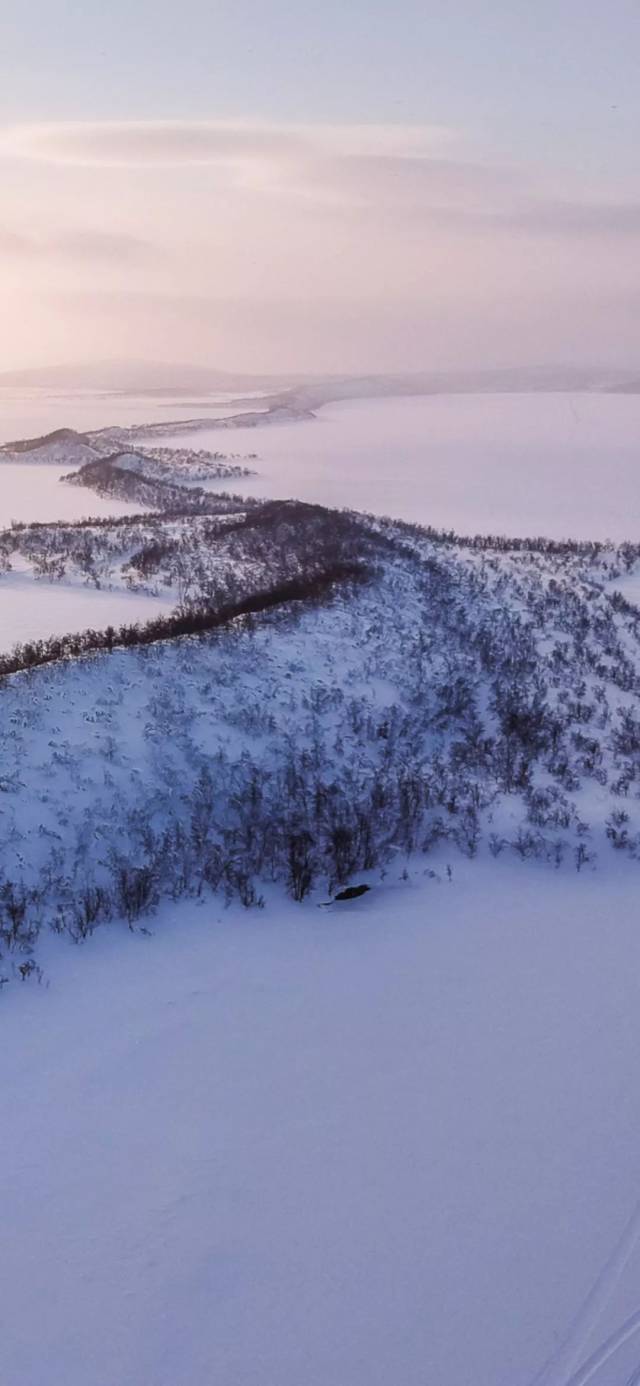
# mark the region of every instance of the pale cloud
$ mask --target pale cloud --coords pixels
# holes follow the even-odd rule
[[[30,253],[32,246],[32,241],[30,237],[10,229],[0,227],[0,256],[5,257],[17,257]]]
[[[280,192],[312,197],[335,206],[342,205],[346,208],[370,207],[391,208],[401,214],[415,210],[444,207],[476,209],[499,208],[505,205],[521,185],[521,180],[515,171],[467,160],[453,159],[443,153],[395,154],[372,150],[368,155],[349,153],[310,157],[305,164],[281,179]]]
[[[60,256],[75,259],[136,263],[158,254],[158,249],[148,241],[128,234],[115,231],[110,232],[90,229],[73,229],[45,236],[20,232],[0,227],[0,255],[38,259]]]
[[[538,179],[519,170],[484,161],[452,156],[451,150],[464,151],[463,136],[442,126],[268,124],[259,122],[111,121],[30,124],[0,128],[0,159],[79,170],[161,170],[202,169],[202,178],[220,177],[219,188],[254,191],[261,195],[346,211],[373,208],[408,220],[420,215],[462,231],[506,231],[564,235],[635,235],[640,227],[640,200],[618,201],[552,197]],[[78,253],[110,254],[111,235],[106,231],[101,248],[99,233],[78,233]],[[122,253],[134,255],[144,242],[133,236],[121,240]]]
[[[86,166],[160,166],[169,168],[185,164],[198,166],[252,164],[264,160],[272,163],[311,160],[324,156],[403,157],[431,154],[451,143],[454,132],[439,126],[294,124],[283,125],[249,122],[130,121],[126,122],[41,123],[6,127],[0,134],[0,155],[52,163]]]
[[[560,201],[538,197],[523,198],[516,196],[509,199],[500,207],[460,202],[456,204],[450,201],[414,203],[413,211],[422,211],[425,220],[458,234],[489,237],[498,235],[502,237],[524,236],[580,243],[587,239],[636,239],[640,234],[640,202],[631,200],[627,203]]]
[[[514,210],[508,219],[514,227],[521,226],[531,232],[567,236],[630,236],[637,237],[640,233],[640,201],[631,201],[624,203],[573,201],[541,201]]]
[[[637,317],[626,308],[640,284],[636,241],[640,230],[640,201],[631,180],[617,189],[582,185],[577,173],[559,186],[538,170],[507,166],[480,155],[464,135],[435,126],[331,125],[159,121],[24,125],[0,130],[4,229],[0,228],[0,311],[3,315],[2,365],[56,357],[129,354],[200,359],[252,370],[401,368],[462,363],[556,359],[561,348],[569,360],[606,359],[640,341]]]

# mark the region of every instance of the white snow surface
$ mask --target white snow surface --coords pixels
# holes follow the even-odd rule
[[[152,923],[153,938],[111,925],[82,948],[50,935],[44,954],[46,984],[8,988],[2,998],[0,1104],[3,1205],[3,1380],[23,1386],[401,1386],[529,1386],[551,1356],[544,1386],[574,1383],[556,1351],[584,1301],[578,1362],[608,1337],[637,1305],[638,1255],[633,1253],[619,1281],[607,1270],[599,1319],[587,1297],[638,1199],[640,933],[637,927],[637,864],[594,873],[554,873],[540,867],[455,860],[451,884],[439,862],[439,879],[388,880],[359,902],[326,910],[270,898],[264,911],[225,910],[218,899],[166,907]],[[599,1386],[625,1386],[640,1350],[637,1334],[591,1378]]]

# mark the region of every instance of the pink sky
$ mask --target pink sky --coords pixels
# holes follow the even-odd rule
[[[640,366],[640,184],[636,154],[640,104],[634,58],[640,42],[640,11],[623,0],[606,17],[593,0],[525,5],[402,1],[399,6],[325,3],[318,12],[292,11],[288,0],[273,0],[268,13],[252,0],[186,0],[179,10],[141,0],[86,5],[65,17],[46,0],[12,10],[3,40],[0,243],[0,369],[107,357],[188,360],[240,370],[381,370],[558,362]]]

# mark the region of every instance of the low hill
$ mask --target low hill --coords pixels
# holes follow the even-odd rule
[[[82,466],[100,456],[99,450],[94,447],[86,435],[69,428],[61,428],[37,437],[13,441],[0,447],[0,461],[12,461],[61,464]]]

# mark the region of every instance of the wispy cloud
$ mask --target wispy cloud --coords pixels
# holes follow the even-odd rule
[[[81,166],[157,166],[239,164],[260,160],[289,162],[327,156],[402,157],[430,154],[451,144],[454,132],[439,126],[375,125],[337,125],[273,124],[254,122],[131,121],[91,123],[41,123],[6,127],[0,133],[0,155]]]
[[[0,291],[7,334],[37,355],[48,340],[52,352],[67,355],[84,343],[88,352],[156,352],[158,340],[171,344],[171,351],[258,368],[332,369],[439,363],[446,354],[508,359],[513,347],[541,360],[565,341],[567,357],[615,355],[639,340],[636,318],[628,308],[637,279],[640,198],[631,178],[616,188],[567,177],[562,183],[541,168],[500,164],[462,133],[430,125],[290,125],[249,121],[44,123],[0,128],[4,222],[0,230]]]
[[[543,199],[516,209],[503,219],[514,227],[521,227],[529,231],[558,235],[582,236],[607,235],[637,236],[640,232],[640,201],[624,203],[573,201],[548,201]]]
[[[99,260],[119,263],[123,261],[134,263],[145,260],[158,254],[158,248],[147,241],[126,233],[115,231],[111,232],[89,229],[74,229],[44,236],[34,235],[0,227],[0,254],[7,257],[32,258],[36,259],[52,257],[71,258],[75,260]]]
[[[0,255],[4,257],[22,256],[31,252],[33,243],[31,238],[13,230],[0,227]]]
[[[64,165],[81,169],[176,169],[183,166],[215,170],[228,185],[350,212],[370,208],[409,221],[417,217],[457,232],[492,232],[565,237],[636,235],[640,227],[640,202],[554,198],[523,171],[464,157],[464,139],[455,131],[438,125],[374,124],[272,124],[253,121],[109,121],[29,124],[0,128],[0,157],[49,165]],[[134,258],[145,246],[135,238],[78,231],[75,247],[71,235],[66,239],[70,253],[109,257],[115,253]],[[23,251],[37,253],[38,241],[26,237]],[[63,238],[50,249],[65,254]],[[3,244],[10,250],[7,232]]]

